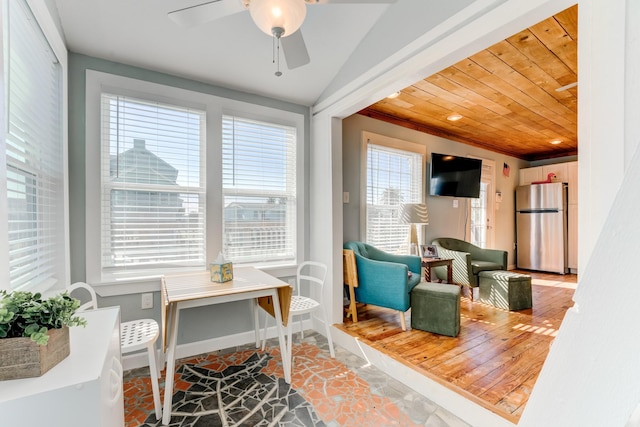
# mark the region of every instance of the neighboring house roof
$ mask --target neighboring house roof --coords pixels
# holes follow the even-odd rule
[[[116,156],[112,156],[110,162],[110,171],[115,181],[156,184],[176,184],[178,174],[178,170],[146,148],[145,140],[139,139],[134,139],[134,147]]]

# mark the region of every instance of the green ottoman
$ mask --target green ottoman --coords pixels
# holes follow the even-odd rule
[[[454,337],[457,336],[460,330],[460,287],[456,285],[425,282],[421,282],[412,289],[411,294],[411,327],[416,329]]]
[[[512,311],[519,310],[528,309],[532,307],[532,299],[531,276],[507,271],[483,271],[479,273],[479,301],[503,309]]]

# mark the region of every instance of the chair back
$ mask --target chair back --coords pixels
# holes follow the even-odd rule
[[[300,296],[302,281],[309,281],[310,287],[316,286],[319,288],[321,297],[323,296],[322,292],[327,270],[327,266],[322,263],[314,261],[307,261],[300,264],[297,270],[296,290],[296,294]],[[311,288],[309,292],[312,292]]]
[[[81,306],[77,309],[77,313],[91,309],[98,309],[97,300],[97,296],[94,290],[91,286],[86,283],[82,282],[77,282],[65,288],[70,296],[71,296],[73,292],[79,289],[82,289],[89,293],[90,299],[86,302],[80,305]],[[84,299],[77,298],[83,301]]]

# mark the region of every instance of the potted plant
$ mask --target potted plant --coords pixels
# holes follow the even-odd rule
[[[10,293],[3,290],[0,294],[0,380],[23,378],[42,375],[70,354],[68,327],[86,325],[86,320],[74,314],[80,305],[80,301],[69,296],[67,292],[44,299],[41,294],[22,291],[14,291]]]

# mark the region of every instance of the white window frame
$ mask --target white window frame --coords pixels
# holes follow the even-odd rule
[[[181,185],[177,183],[171,185],[154,183],[154,184],[132,182],[113,180],[110,174],[111,158],[110,151],[112,147],[109,140],[104,140],[112,137],[113,127],[118,125],[120,117],[116,118],[114,123],[110,122],[111,118],[111,112],[102,111],[102,118],[103,136],[101,142],[102,149],[101,170],[103,184],[101,201],[102,205],[102,227],[109,227],[109,233],[103,233],[103,253],[102,263],[108,262],[113,253],[111,247],[111,238],[113,230],[111,226],[113,212],[111,202],[112,191],[129,191],[156,192],[174,194],[184,194],[200,197],[201,206],[204,206],[206,189],[205,188],[206,164],[205,160],[206,144],[204,136],[206,129],[203,111],[193,108],[188,109],[181,105],[156,102],[151,102],[147,99],[140,99],[132,97],[127,97],[123,100],[120,95],[116,95],[103,91],[101,95],[112,101],[129,103],[154,104],[168,109],[177,108],[183,108],[183,114],[189,111],[192,116],[200,115],[200,132],[198,136],[198,150],[199,158],[198,165],[199,175],[196,183],[191,183],[187,185]],[[101,267],[107,271],[111,269],[117,271],[141,268],[135,264],[126,266]],[[197,252],[204,258],[207,252],[203,246],[202,252]],[[124,137],[117,142],[127,144]],[[203,216],[202,225],[204,234],[205,220]],[[105,99],[102,99],[102,108],[105,109]],[[129,247],[125,250],[129,253],[133,249]],[[142,116],[131,116],[131,118],[138,119]],[[122,137],[118,128],[118,138]],[[130,220],[128,216],[126,222],[130,225]],[[189,265],[193,265],[194,261],[189,261]],[[201,264],[194,264],[204,266],[204,259]],[[142,140],[146,147],[147,141]],[[180,172],[187,172],[183,168]],[[105,257],[105,253],[109,254],[109,257]],[[171,250],[175,247],[171,244]],[[133,145],[136,144],[134,138]],[[152,145],[154,141],[149,141]]]
[[[361,208],[360,231],[360,240],[365,241],[367,233],[367,183],[368,161],[368,143],[372,144],[409,152],[413,152],[422,156],[422,177],[421,198],[420,202],[424,203],[425,199],[427,178],[426,177],[426,159],[427,149],[425,145],[365,131],[362,132],[361,151],[361,191],[360,204]],[[407,224],[407,236],[409,229]]]
[[[281,276],[294,275],[296,266],[304,252],[304,208],[305,204],[304,187],[305,172],[304,167],[304,115],[188,90],[87,69],[86,76],[86,129],[85,133],[86,149],[86,281],[95,286],[104,286],[101,290],[101,295],[114,295],[159,289],[159,277],[171,269],[155,269],[106,273],[102,268],[100,244],[100,205],[101,181],[99,168],[100,162],[100,96],[105,92],[198,109],[205,111],[206,168],[207,172],[206,181],[205,221],[206,237],[206,265],[201,268],[178,268],[171,271],[191,271],[205,269],[217,256],[222,249],[222,220],[223,216],[222,173],[222,139],[221,124],[223,115],[234,115],[266,122],[276,123],[296,127],[297,136],[296,176],[297,188],[296,261],[288,264],[253,264],[258,267]]]
[[[61,69],[61,106],[62,156],[63,196],[60,202],[63,207],[63,226],[60,251],[63,257],[64,269],[63,277],[59,277],[55,283],[45,285],[51,287],[37,287],[31,291],[61,290],[65,288],[69,281],[70,275],[68,184],[68,65],[67,49],[45,2],[38,0],[26,0],[27,3],[43,33],[59,62]],[[0,164],[6,165],[6,149],[5,145],[6,125],[5,85],[3,77],[0,81],[0,95],[2,99],[0,106],[0,111],[2,119],[0,126],[0,133],[2,137],[0,141]],[[0,233],[3,237],[8,235],[8,212],[6,203],[0,203]],[[0,268],[0,289],[10,290],[9,264],[4,262]],[[0,66],[4,75],[4,24],[4,20],[0,18]],[[6,166],[0,168],[0,186],[2,197],[6,197],[7,185]],[[8,245],[0,245],[0,259],[9,260]],[[7,2],[3,2],[0,17],[7,15]]]

